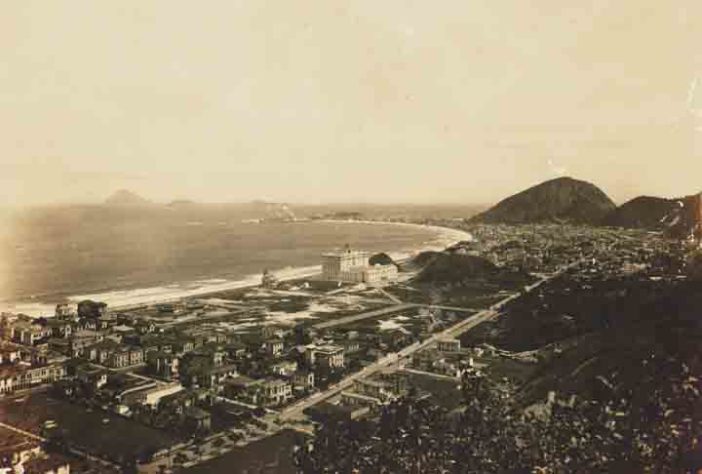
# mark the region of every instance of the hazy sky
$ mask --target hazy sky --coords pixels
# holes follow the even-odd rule
[[[702,190],[702,2],[698,0],[402,0],[236,0],[199,2],[179,0],[0,0],[0,198],[9,203],[101,200],[117,188],[128,188],[152,199],[189,198],[214,202],[260,198],[294,201],[491,202],[524,187],[563,173],[595,182],[619,202],[639,194],[678,195]]]

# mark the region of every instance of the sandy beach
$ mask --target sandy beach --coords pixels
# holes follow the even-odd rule
[[[73,303],[87,299],[106,302],[112,309],[121,309],[148,304],[172,302],[183,298],[201,296],[217,292],[245,288],[260,284],[260,274],[256,273],[237,279],[208,279],[183,282],[175,282],[171,284],[132,289],[73,295],[68,297],[68,301]],[[460,240],[469,240],[473,238],[469,233],[455,229],[418,224],[375,221],[367,221],[325,220],[324,222],[340,225],[351,224],[378,225],[390,225],[428,229],[437,234],[435,238],[421,244],[410,251],[398,251],[388,248],[387,253],[395,260],[400,261],[410,258],[418,252],[430,250],[441,250]],[[48,317],[53,315],[55,305],[46,303],[23,302],[4,305],[3,311],[26,314],[37,317],[41,316]],[[270,269],[280,281],[286,281],[312,277],[321,273],[321,265],[311,265],[313,266],[276,268]]]

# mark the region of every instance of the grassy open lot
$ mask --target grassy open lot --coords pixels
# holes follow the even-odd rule
[[[174,434],[149,427],[119,416],[100,411],[91,411],[81,406],[52,398],[47,393],[37,393],[18,399],[8,399],[0,402],[0,419],[9,424],[40,435],[45,421],[52,420],[56,422],[66,441],[70,444],[81,447],[92,453],[120,462],[126,461],[172,445],[183,440]]]
[[[230,474],[259,473],[292,474],[296,472],[293,462],[292,452],[297,438],[301,435],[291,430],[287,430],[275,435],[256,442],[242,448],[237,448],[222,456],[181,471],[185,474]]]

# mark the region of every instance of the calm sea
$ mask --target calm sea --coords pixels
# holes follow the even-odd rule
[[[435,229],[385,224],[337,223],[316,221],[292,223],[246,223],[241,221],[259,216],[248,206],[197,205],[172,208],[166,207],[140,208],[97,206],[56,207],[26,210],[5,217],[0,235],[0,310],[31,310],[32,305],[41,308],[69,298],[96,295],[125,304],[136,295],[145,294],[177,296],[183,290],[210,286],[214,289],[259,274],[265,269],[284,271],[319,264],[320,254],[346,244],[373,252],[409,252],[446,243]]]

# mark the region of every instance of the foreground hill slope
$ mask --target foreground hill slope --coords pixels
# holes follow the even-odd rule
[[[595,224],[599,222],[616,208],[614,202],[601,190],[593,184],[571,178],[564,177],[547,181],[505,199],[487,211],[470,220],[475,223],[505,223],[509,224],[530,223],[564,222],[580,224]]]

